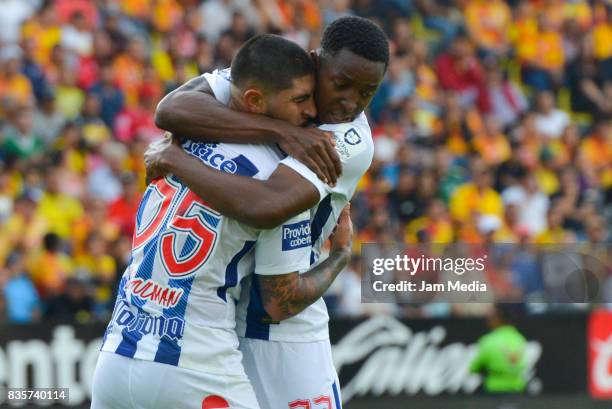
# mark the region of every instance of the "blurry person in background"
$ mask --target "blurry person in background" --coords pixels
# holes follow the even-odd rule
[[[73,231],[75,221],[80,218],[83,212],[82,204],[76,199],[68,195],[62,190],[61,169],[57,167],[46,168],[45,183],[46,181],[45,190],[38,202],[37,210],[37,214],[46,220],[49,231],[57,234],[60,238],[65,239],[70,238]]]
[[[467,29],[472,39],[478,47],[479,54],[485,57],[492,56],[504,57],[509,51],[508,27],[512,17],[510,8],[506,2],[501,0],[473,0],[468,2],[464,11]]]
[[[99,145],[111,138],[111,134],[105,123],[101,118],[101,101],[97,93],[87,93],[79,116],[74,120],[77,126],[82,129],[82,136],[86,143],[90,145]]]
[[[65,25],[62,29],[61,39],[61,43],[67,50],[80,56],[87,56],[91,54],[93,50],[93,36],[89,25],[83,13],[79,11],[75,11],[70,18],[70,23]]]
[[[414,219],[417,208],[418,200],[416,194],[416,177],[415,172],[407,169],[400,171],[397,186],[389,194],[389,206],[392,218],[396,221],[404,224]]]
[[[90,320],[94,305],[91,281],[83,274],[78,274],[67,279],[65,289],[62,293],[50,299],[48,303],[48,307],[45,315],[55,321],[70,323],[77,322],[82,324]]]
[[[606,178],[609,180],[612,174],[612,123],[609,117],[595,123],[591,132],[586,138],[583,138],[579,148],[579,159],[584,170],[592,174],[594,180],[591,182],[598,185],[606,183]]]
[[[537,248],[529,243],[529,236],[526,231],[519,232],[519,245],[511,247],[512,252],[509,264],[509,268],[511,272],[512,282],[522,289],[523,300],[536,302],[543,299],[544,285],[537,253]]]
[[[594,50],[594,54],[597,60],[604,80],[608,82],[606,88],[606,92],[609,102],[612,91],[612,9],[612,5],[610,2],[606,2],[606,7],[605,11],[600,9],[600,16],[593,29],[592,35],[588,40],[592,41]]]
[[[557,202],[550,207],[547,213],[547,227],[534,237],[534,242],[538,244],[559,244],[568,242],[569,232],[564,228],[565,214],[565,210],[563,205]]]
[[[492,187],[493,180],[491,171],[485,164],[480,161],[475,161],[471,170],[473,181],[459,186],[453,193],[450,198],[449,209],[452,217],[459,222],[465,223],[473,219],[476,213],[481,214],[489,214],[497,216],[500,218],[503,216],[503,204],[500,195]]]
[[[29,105],[33,103],[34,97],[32,86],[29,79],[21,73],[21,62],[22,52],[20,47],[15,45],[11,46],[6,46],[0,49],[0,117],[5,114],[6,109],[15,106]]]
[[[73,261],[62,249],[63,244],[61,239],[56,233],[47,233],[43,239],[43,248],[33,255],[32,259],[28,263],[28,268],[39,293],[43,299],[49,299],[59,295],[64,291],[67,279],[73,274]]]
[[[42,137],[46,147],[51,147],[59,136],[66,122],[65,118],[57,109],[55,103],[55,95],[50,89],[46,89],[42,94],[40,98],[40,107],[36,111],[33,118],[34,134],[39,135]]]
[[[357,254],[353,254],[348,265],[340,274],[336,281],[339,285],[341,289],[337,309],[338,316],[351,317],[360,317],[364,315],[364,309],[367,305],[361,303],[361,291],[362,269],[362,260],[361,256]]]
[[[25,269],[23,256],[20,252],[16,251],[8,256],[3,268],[0,269],[0,288],[3,288],[3,293],[6,304],[7,317],[9,322],[21,324],[31,323],[40,320],[41,312],[40,298],[34,286]]]
[[[131,106],[127,106],[115,117],[114,126],[114,133],[116,138],[124,144],[129,145],[139,138],[144,138],[147,142],[151,142],[161,137],[162,133],[155,125],[154,117],[157,98],[153,89],[143,88],[139,94],[138,104]]]
[[[511,205],[515,205],[518,210],[518,226],[525,229],[532,236],[536,235],[546,229],[546,216],[550,205],[549,199],[541,190],[537,182],[535,175],[524,168],[518,177],[518,182],[516,185],[509,187],[502,192],[502,198],[506,206]]]
[[[15,198],[11,214],[0,226],[0,264],[4,263],[4,258],[9,255],[12,250],[21,247],[27,252],[31,251],[39,245],[47,229],[47,221],[41,216],[36,214],[36,204],[33,198],[29,194],[24,194]]]
[[[485,90],[485,81],[483,69],[481,64],[475,55],[473,47],[469,39],[463,36],[456,36],[448,50],[441,54],[436,61],[436,71],[443,89],[457,92],[460,94],[462,103],[469,106],[476,105],[481,109],[486,109],[487,104]]]
[[[490,108],[489,113],[493,115],[500,123],[505,131],[514,126],[521,116],[528,108],[528,102],[521,88],[511,81],[509,79],[507,71],[503,71],[500,66],[496,64],[487,68],[486,75],[489,105]]]
[[[85,278],[89,280],[95,285],[95,289],[92,294],[97,313],[100,315],[105,311],[112,307],[112,290],[117,280],[117,273],[115,259],[109,254],[108,243],[100,232],[93,230],[85,240],[83,252],[75,257],[75,265],[77,269],[82,269]]]
[[[535,118],[535,126],[538,132],[549,138],[554,139],[560,138],[564,130],[570,123],[570,117],[566,112],[556,107],[555,97],[553,93],[549,91],[542,91],[537,94],[537,106],[538,112]]]
[[[40,160],[44,152],[44,142],[42,138],[33,132],[33,118],[31,106],[23,106],[17,109],[13,126],[9,127],[7,131],[3,142],[0,148],[6,156],[12,156],[25,161],[33,161]]]
[[[567,67],[567,81],[571,96],[570,99],[572,110],[576,112],[590,114],[597,118],[601,118],[612,113],[612,103],[606,90],[612,87],[612,80],[603,73],[595,55],[593,43],[587,35],[581,42],[578,57]]]
[[[483,159],[487,165],[496,166],[510,158],[511,154],[511,148],[507,138],[502,131],[500,120],[491,115],[484,118],[484,127],[481,133],[477,134],[472,141],[473,147]]]
[[[42,98],[49,88],[44,74],[42,65],[37,60],[37,46],[36,41],[32,38],[27,38],[22,41],[23,53],[21,72],[28,78],[32,86],[33,91],[36,98],[37,102],[41,102]]]
[[[122,234],[131,237],[134,231],[134,214],[137,213],[141,197],[139,182],[135,174],[131,173],[123,173],[120,178],[122,186],[122,194],[114,201],[109,204],[107,217],[118,226]]]
[[[405,233],[405,242],[410,243],[419,243],[420,237],[424,234],[431,242],[439,244],[447,243],[451,243],[454,238],[452,223],[443,202],[439,199],[433,199],[427,206],[426,213],[422,216],[411,221],[407,226]]]
[[[520,313],[521,304],[496,304],[493,309],[488,321],[491,332],[479,339],[477,353],[470,365],[470,372],[483,374],[485,379],[484,384],[485,391],[489,393],[520,393],[524,391],[526,386],[526,350],[527,342],[525,338],[514,326],[514,322]]]
[[[563,71],[565,60],[565,53],[563,47],[563,39],[561,34],[551,21],[551,17],[542,12],[537,18],[537,27],[529,43],[519,45],[519,47],[523,46],[524,50],[519,53],[522,61],[521,74],[524,84],[534,88],[538,91],[553,90],[558,88],[563,77]]]
[[[100,70],[100,79],[89,90],[89,92],[98,95],[101,107],[100,116],[110,130],[112,127],[115,119],[124,106],[124,93],[114,82],[113,78],[114,74],[112,66],[108,65],[103,65]]]
[[[122,193],[122,185],[120,181],[123,166],[128,154],[126,146],[117,142],[109,142],[102,145],[101,152],[103,161],[97,168],[90,173],[87,184],[89,194],[94,198],[101,199],[107,203],[110,203],[118,199]]]

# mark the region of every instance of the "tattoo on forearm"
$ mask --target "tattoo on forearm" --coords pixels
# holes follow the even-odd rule
[[[349,257],[348,251],[335,251],[324,261],[304,274],[295,273],[281,276],[257,276],[259,283],[263,306],[276,306],[283,317],[291,317],[302,311],[322,296],[348,261]]]

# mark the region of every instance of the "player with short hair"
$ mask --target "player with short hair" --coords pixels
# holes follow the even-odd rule
[[[153,173],[168,171],[177,175],[198,194],[204,195],[222,212],[252,226],[271,227],[280,224],[290,216],[310,208],[312,250],[309,261],[314,265],[319,261],[322,245],[330,235],[342,210],[352,196],[359,180],[371,163],[373,152],[371,133],[364,111],[382,80],[389,61],[388,42],[382,30],[368,20],[356,17],[346,17],[336,20],[325,30],[320,49],[311,53],[317,68],[317,85],[315,96],[321,130],[332,132],[338,154],[342,163],[342,176],[333,184],[333,170],[321,160],[316,174],[294,158],[286,156],[267,181],[254,180],[221,173],[192,162],[174,146],[168,143],[149,151],[145,161]],[[332,362],[327,324],[329,319],[324,301],[320,299],[293,318],[285,319],[304,306],[294,300],[293,294],[304,287],[300,276],[294,274],[272,280],[258,274],[244,286],[237,312],[237,326],[246,370],[262,407],[277,409],[316,407],[341,409],[337,377]],[[193,80],[166,97],[158,106],[159,126],[169,131],[215,139],[216,134],[233,135],[237,139],[252,137],[253,141],[274,140],[271,122],[225,108],[230,80],[220,70]],[[320,297],[328,286],[327,276],[308,290],[314,296]],[[316,175],[326,172],[333,187],[323,183]],[[176,123],[164,120],[176,115]],[[240,197],[232,196],[232,191],[240,191]],[[212,100],[210,93],[220,102]]]
[[[235,310],[242,279],[253,272],[263,275],[285,275],[309,269],[310,237],[309,213],[299,214],[274,229],[264,230],[251,227],[222,215],[186,187],[176,176],[169,175],[152,182],[146,190],[137,213],[131,261],[121,280],[114,312],[105,334],[94,378],[92,409],[160,408],[210,409],[214,408],[259,409],[254,393],[242,366],[235,326]],[[278,36],[260,35],[246,42],[238,53],[231,73],[235,82],[228,87],[228,103],[231,109],[272,116],[300,126],[317,114],[313,101],[314,65],[306,52],[293,43]],[[255,178],[268,178],[282,157],[280,150],[272,145],[237,145],[186,140],[180,148],[189,158],[224,172]],[[324,265],[316,266],[304,274],[305,282],[319,282],[319,276],[335,275],[348,261],[351,230],[350,221],[346,214],[334,241],[334,256]],[[274,65],[262,67],[257,58],[263,51]],[[305,302],[298,292],[296,296],[299,303]]]

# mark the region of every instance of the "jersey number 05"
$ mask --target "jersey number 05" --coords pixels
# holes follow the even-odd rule
[[[154,239],[160,248],[161,261],[168,275],[173,278],[183,278],[191,275],[201,268],[208,259],[215,246],[220,215],[209,207],[195,194],[181,185],[170,177],[165,177],[151,184],[145,193],[138,211],[136,229],[133,240],[133,250],[151,244]]]

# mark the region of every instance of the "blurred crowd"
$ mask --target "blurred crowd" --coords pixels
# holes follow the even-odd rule
[[[375,143],[375,158],[353,201],[352,213],[356,228],[355,247],[362,243],[571,243],[575,242],[610,243],[612,221],[612,3],[599,0],[173,0],[0,0],[0,209],[0,320],[23,323],[49,318],[83,322],[108,319],[117,283],[129,260],[134,216],[145,185],[142,155],[149,143],[163,134],[154,124],[155,106],[162,96],[198,74],[228,65],[240,44],[257,32],[279,33],[308,49],[317,48],[323,27],[339,16],[356,15],[371,18],[383,27],[391,40],[392,58],[386,78],[368,110]],[[330,290],[330,308],[334,314],[356,316],[387,309],[360,304],[360,265],[354,261]],[[523,281],[511,277],[509,284],[524,292]]]

